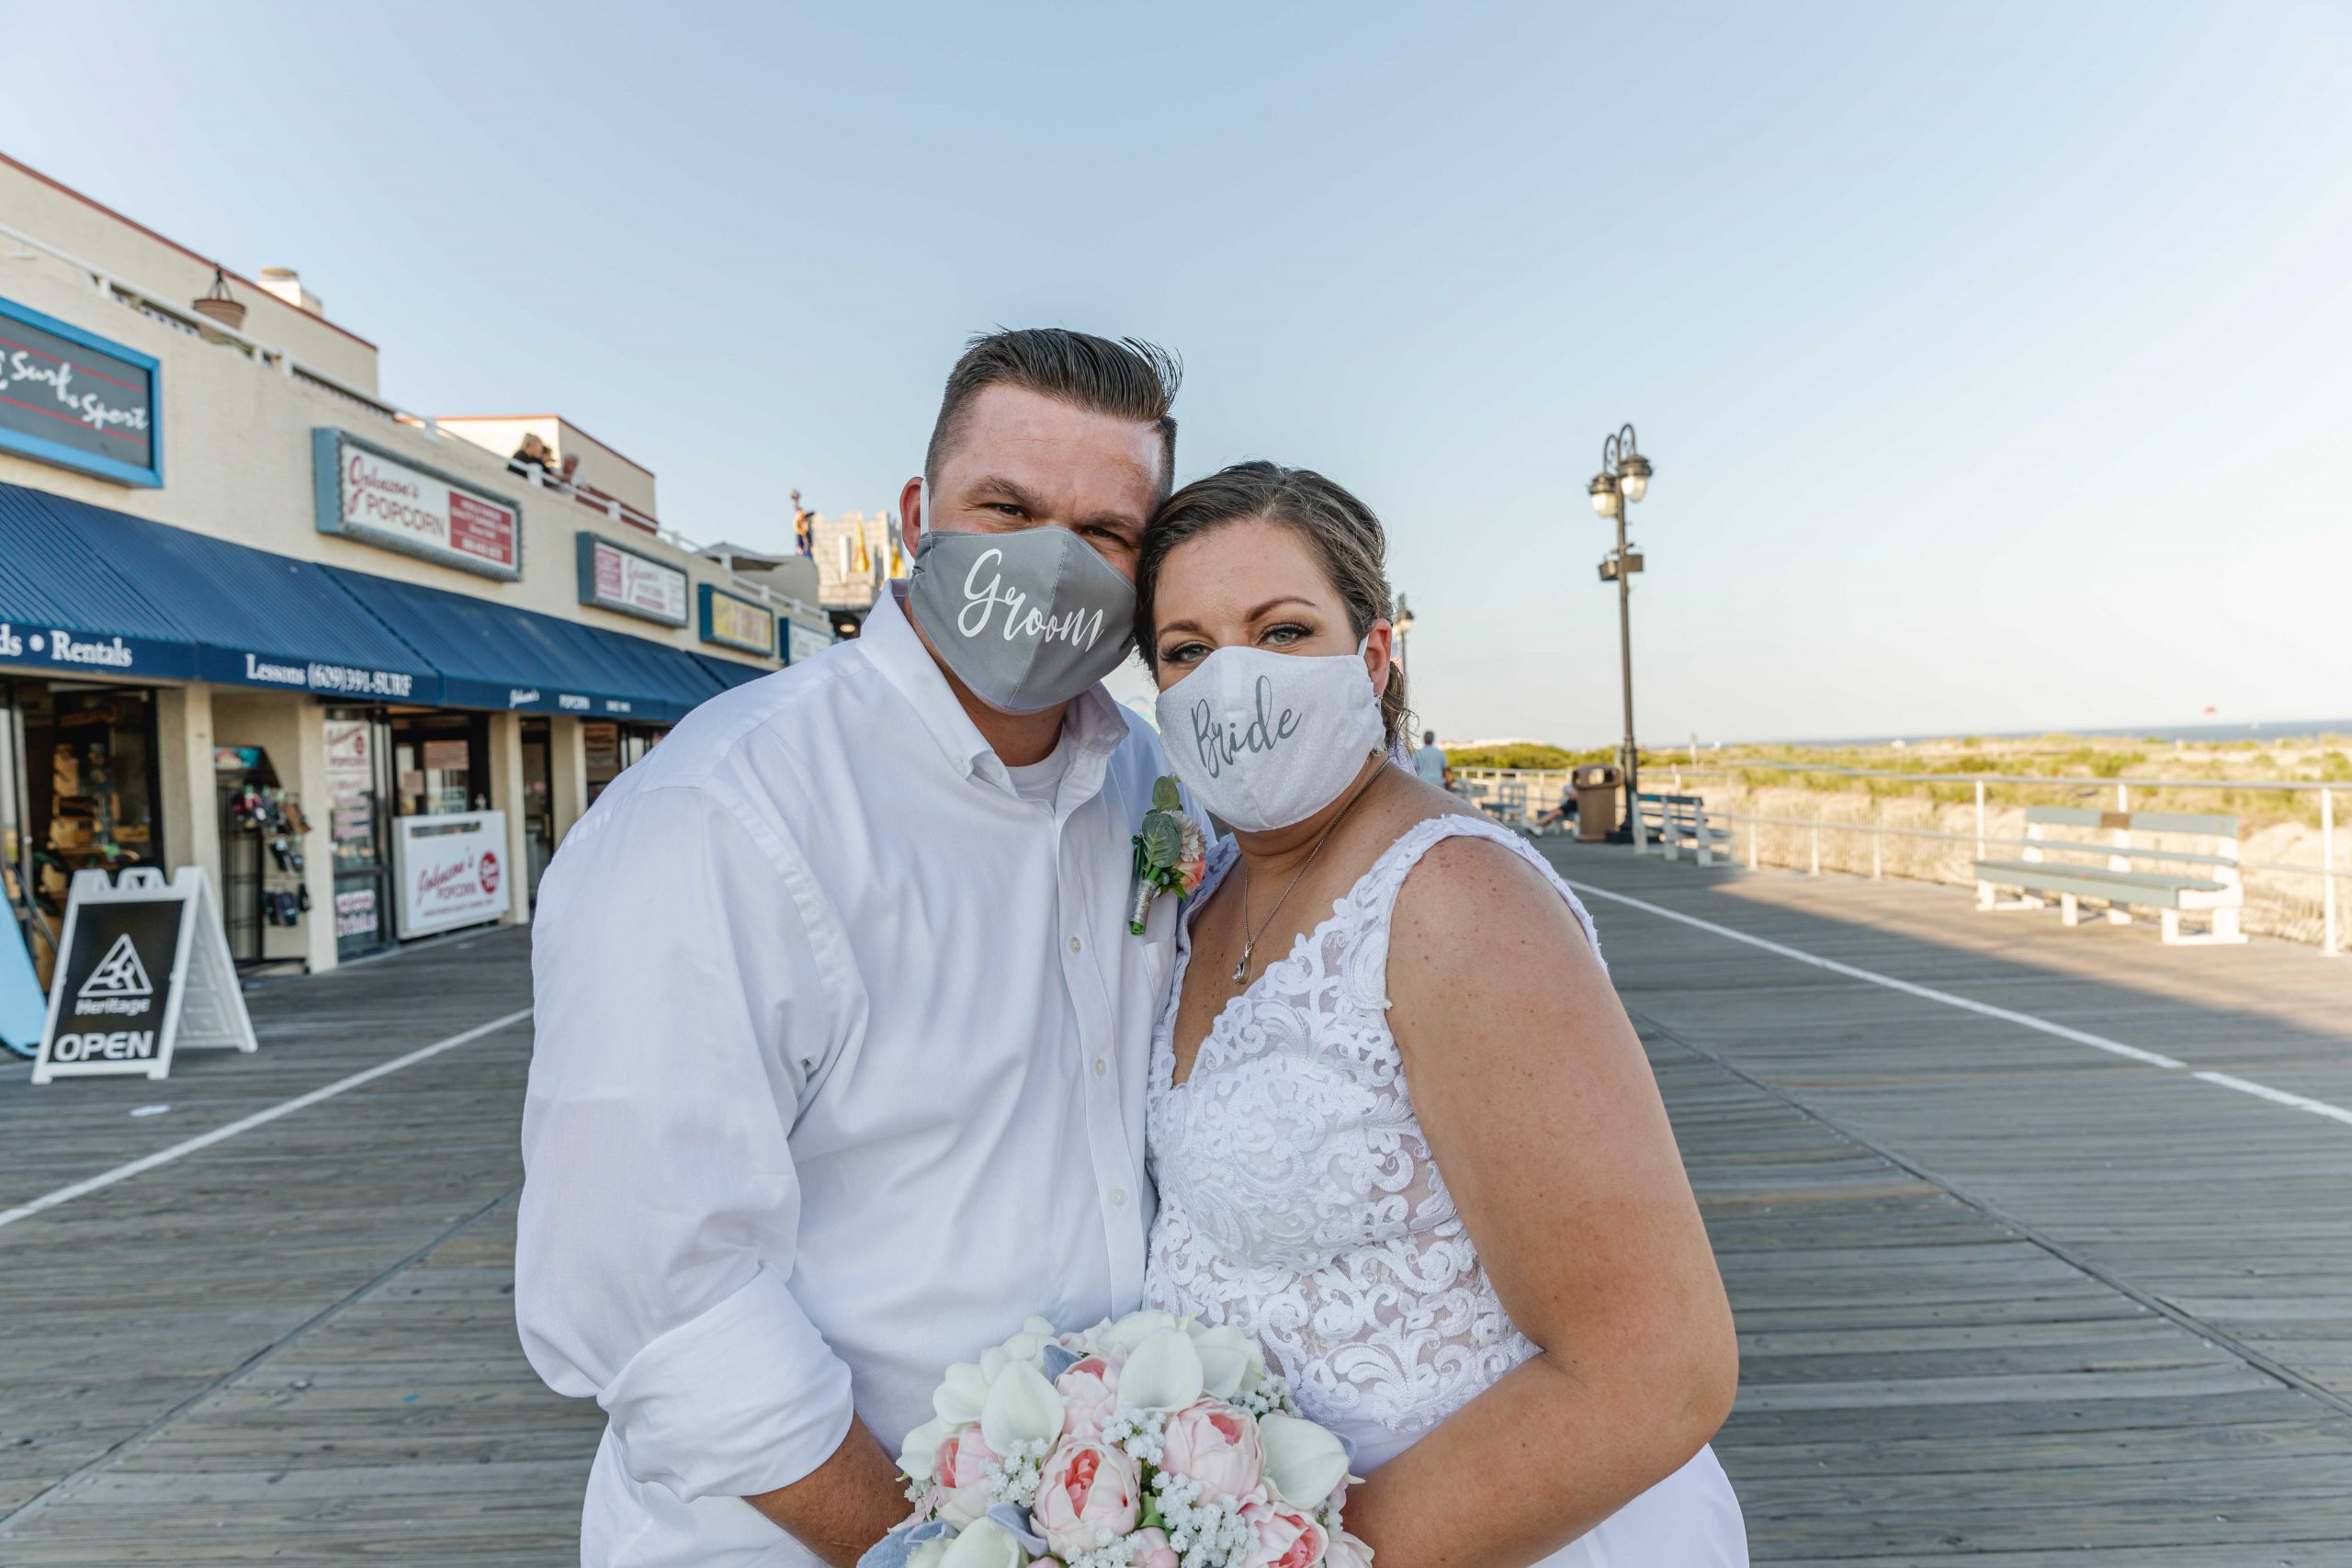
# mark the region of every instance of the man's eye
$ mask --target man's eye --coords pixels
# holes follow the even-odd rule
[[[1018,517],[1026,515],[1024,508],[1013,503],[998,502],[989,504],[990,509],[1009,516]]]

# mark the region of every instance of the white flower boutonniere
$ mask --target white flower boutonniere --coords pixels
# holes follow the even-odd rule
[[[1206,839],[1202,828],[1182,810],[1178,781],[1173,776],[1161,776],[1153,786],[1153,807],[1144,818],[1133,840],[1135,884],[1130,910],[1130,933],[1142,936],[1152,901],[1166,891],[1188,897],[1200,885],[1205,868]]]

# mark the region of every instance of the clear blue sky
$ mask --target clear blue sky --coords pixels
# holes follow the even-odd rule
[[[1614,598],[1594,577],[1605,536],[1583,493],[1605,433],[1633,419],[1658,474],[1634,522],[1650,567],[1634,597],[1643,733],[1655,740],[1996,728],[2352,716],[2352,16],[2340,5],[1324,6],[398,6],[0,4],[0,149],[234,266],[297,265],[339,321],[382,344],[387,394],[426,412],[560,412],[659,472],[663,519],[695,537],[780,543],[790,485],[827,511],[881,505],[917,464],[942,376],[968,332],[1049,321],[1160,340],[1185,356],[1182,476],[1250,455],[1320,468],[1361,492],[1390,525],[1393,576],[1412,599],[1418,705],[1442,733],[1605,741],[1617,728]]]

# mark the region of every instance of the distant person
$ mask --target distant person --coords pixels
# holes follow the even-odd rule
[[[1538,816],[1534,826],[1539,830],[1544,830],[1577,818],[1577,807],[1574,784],[1564,785],[1558,804]]]
[[[524,472],[534,466],[544,473],[551,473],[550,450],[541,437],[535,434],[526,434],[517,448],[510,457],[509,468],[517,472]]]
[[[1412,754],[1412,762],[1415,773],[1422,782],[1442,789],[1452,789],[1452,777],[1447,753],[1436,744],[1437,739],[1433,730],[1424,730],[1422,746]]]
[[[559,477],[562,484],[568,488],[576,487],[578,481],[576,477],[581,459],[577,454],[563,457]]]

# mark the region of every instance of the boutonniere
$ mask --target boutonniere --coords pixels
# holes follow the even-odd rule
[[[1145,815],[1133,839],[1135,884],[1129,919],[1131,935],[1143,935],[1152,901],[1166,891],[1187,897],[1199,887],[1204,870],[1207,840],[1201,827],[1182,811],[1178,782],[1173,776],[1161,776],[1153,786],[1153,808]]]

